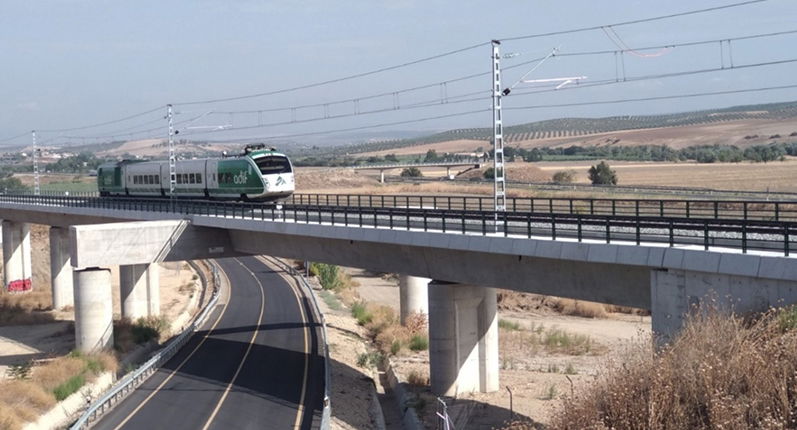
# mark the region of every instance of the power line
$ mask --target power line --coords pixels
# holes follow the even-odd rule
[[[222,141],[220,142],[231,142],[245,140],[264,139],[277,139],[297,137],[345,132],[356,131],[376,128],[390,126],[400,125],[454,117],[462,116],[491,111],[491,108],[482,109],[455,113],[421,118],[416,119],[382,123],[364,126],[336,129],[314,132],[309,132],[293,134],[262,137],[264,136],[244,137]]]
[[[684,76],[749,68],[760,67],[797,62],[797,58],[793,59],[740,65],[676,72],[665,74],[646,75],[634,77],[628,77],[624,80],[611,79],[559,89],[551,89],[513,92],[511,96],[519,96],[567,90],[579,89],[624,83]],[[298,120],[294,119],[284,121],[228,128],[217,130],[201,131],[184,134],[189,136],[245,130],[306,123],[374,114],[428,107],[441,106],[436,100],[431,100],[397,108],[392,107],[328,116],[322,116]],[[457,104],[482,101],[486,101],[489,97],[484,96],[465,98],[470,96],[484,93],[484,91],[474,92],[452,97],[460,99],[451,101],[447,104]],[[562,106],[569,106],[568,103]]]
[[[622,99],[605,100],[585,102],[580,102],[553,104],[507,107],[503,108],[509,110],[524,110],[584,106],[607,104],[615,104],[633,102],[650,101],[670,99],[692,98],[699,97],[731,94],[757,92],[776,90],[797,88],[797,84],[790,84],[792,85],[772,86],[767,87],[707,92],[660,96],[653,96],[636,98]]]
[[[103,126],[122,122],[149,114],[163,109],[163,106],[159,106],[159,107],[139,113],[135,114],[122,118],[108,121],[100,123],[77,127],[66,128],[58,129],[40,129],[36,131],[43,132],[54,133],[67,132],[95,128]]]
[[[608,85],[627,82],[635,82],[647,80],[668,78],[701,74],[715,72],[735,70],[786,64],[797,62],[797,57],[791,59],[777,60],[766,62],[754,63],[721,67],[694,70],[633,77],[626,77],[621,80],[614,79],[610,79],[589,83],[572,86],[564,87],[560,89],[550,89],[530,91],[520,91],[511,93],[514,96],[520,96],[543,93],[563,91],[595,87]]]
[[[280,94],[290,92],[322,86],[345,81],[372,75],[405,67],[437,59],[471,50],[483,46],[489,45],[489,41],[453,50],[427,57],[395,65],[333,79],[302,85],[283,89],[232,97],[203,100],[174,103],[177,105],[187,105],[206,104],[241,100]]]
[[[509,41],[529,39],[558,35],[589,31],[599,30],[604,27],[613,27],[629,25],[668,19],[684,16],[699,14],[748,5],[765,2],[769,0],[749,0],[746,1],[707,8],[688,11],[653,17],[639,19],[620,22],[612,24],[586,27],[542,33],[502,38],[501,41]]]
[[[1,141],[0,139],[0,144],[3,143],[9,142],[23,137],[31,135],[30,134],[30,132],[25,132],[18,135],[2,139]]]

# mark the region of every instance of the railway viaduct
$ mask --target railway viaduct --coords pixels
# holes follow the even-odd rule
[[[316,218],[307,208],[258,209],[247,205],[119,201],[0,196],[6,287],[30,285],[30,252],[28,223],[50,225],[52,284],[55,307],[75,304],[77,347],[85,351],[109,346],[112,341],[109,266],[120,264],[123,315],[133,318],[157,313],[158,281],[153,272],[157,262],[249,255],[267,255],[330,263],[401,274],[401,316],[415,310],[429,313],[431,384],[435,394],[452,395],[475,391],[493,391],[499,388],[498,332],[495,287],[649,309],[654,333],[661,340],[676,332],[689,310],[709,298],[726,309],[741,312],[756,311],[779,305],[797,303],[797,259],[787,254],[792,241],[787,222],[782,240],[786,252],[755,252],[724,246],[708,246],[709,224],[704,220],[706,245],[678,244],[671,239],[669,243],[647,242],[637,233],[636,241],[582,238],[581,217],[578,226],[579,238],[556,237],[556,223],[551,236],[532,235],[532,223],[528,221],[528,235],[514,234],[505,218],[502,232],[494,219],[488,223],[452,214],[448,226],[461,218],[461,227],[446,229],[446,212],[407,212],[405,225],[384,213],[350,210],[318,209]]]

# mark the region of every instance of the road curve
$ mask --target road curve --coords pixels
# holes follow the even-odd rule
[[[295,285],[293,281],[278,269],[267,266],[254,257],[217,260],[229,280],[231,288],[228,300],[221,300],[204,325],[176,355],[126,399],[103,417],[94,428],[101,429],[138,429],[142,428],[197,429],[315,429],[320,425],[324,386],[324,362],[322,353],[320,328],[310,302]]]

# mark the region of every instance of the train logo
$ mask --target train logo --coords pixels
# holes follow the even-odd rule
[[[240,173],[234,175],[233,177],[233,181],[234,183],[239,185],[244,184],[247,182],[247,172],[246,170],[242,170],[238,172]]]

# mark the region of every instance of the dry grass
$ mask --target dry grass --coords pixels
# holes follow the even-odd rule
[[[154,340],[159,342],[162,338],[168,334],[169,327],[169,323],[167,319],[163,317],[148,317],[140,318],[134,322],[124,318],[114,322],[114,345],[115,349],[123,353],[129,352],[138,345]]]
[[[579,316],[589,318],[606,318],[607,314],[606,309],[604,304],[586,301],[563,298],[553,298],[553,308],[558,312],[564,315]]]
[[[424,386],[430,386],[430,380],[428,371],[417,370],[413,369],[409,373],[406,380],[410,385],[423,387]]]
[[[0,292],[0,326],[13,325],[23,325],[47,323],[54,321],[53,315],[43,309],[47,309],[43,305],[44,300],[50,301],[50,295],[35,290],[28,293],[18,293],[12,294],[4,292]]]
[[[542,353],[557,355],[601,355],[607,351],[606,347],[585,335],[571,333],[556,327],[533,326],[530,330],[519,326],[506,327],[506,323],[499,325],[500,334],[499,339],[499,349],[506,357],[536,355]]]
[[[0,430],[13,430],[20,429],[27,422],[31,422],[55,405],[57,393],[67,394],[64,387],[71,389],[76,387],[65,387],[71,380],[81,379],[86,382],[90,382],[102,371],[117,371],[118,365],[115,356],[105,353],[86,355],[74,353],[70,355],[53,359],[33,367],[28,378],[6,380],[0,383]]]
[[[709,311],[693,316],[677,339],[660,353],[655,356],[642,344],[615,364],[587,390],[565,400],[551,422],[551,429],[587,429],[630,428],[657,429],[674,428],[707,429],[768,428],[794,428],[797,418],[797,333],[795,329],[797,314],[792,309],[789,314],[771,312],[752,324],[737,316],[728,316]]]

